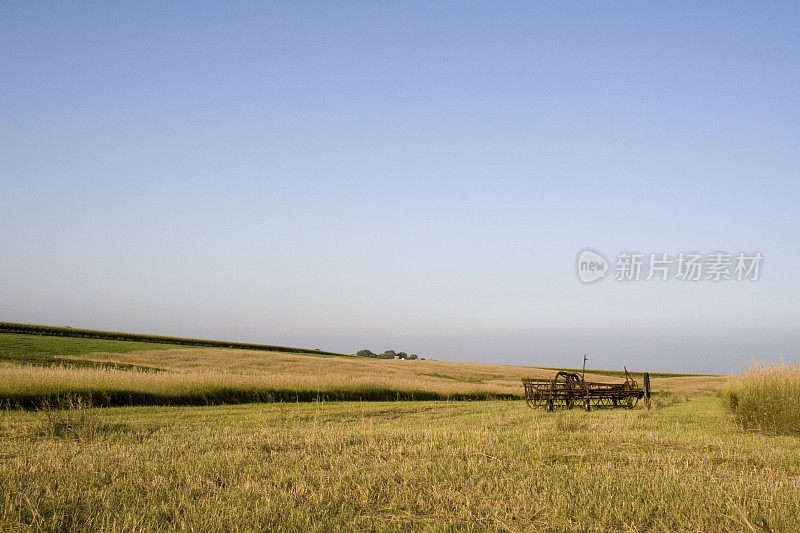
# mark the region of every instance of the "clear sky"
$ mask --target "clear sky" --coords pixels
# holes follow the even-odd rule
[[[547,2],[282,2],[3,2],[0,12],[0,320],[262,342],[345,351],[392,348],[444,360],[577,366],[588,352],[591,366],[684,371],[739,372],[750,359],[797,359],[800,346],[800,5],[796,2]],[[588,246],[613,259],[618,252],[759,251],[765,256],[758,282],[603,281],[585,286],[576,279],[575,256]]]

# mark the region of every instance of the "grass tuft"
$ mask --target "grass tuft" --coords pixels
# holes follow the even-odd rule
[[[53,404],[45,402],[40,409],[45,415],[41,420],[37,433],[41,436],[61,438],[70,438],[78,440],[84,440],[94,438],[99,432],[101,426],[99,419],[92,409],[90,404],[83,397],[78,396],[74,397],[66,397]]]
[[[758,430],[781,434],[800,434],[800,363],[793,364],[781,362],[780,364],[755,363],[749,367],[744,375],[734,379],[724,393],[725,401],[741,426],[749,430]]]

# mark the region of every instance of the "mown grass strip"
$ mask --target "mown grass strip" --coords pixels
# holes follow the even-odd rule
[[[227,348],[267,351],[277,351],[289,353],[328,355],[331,356],[348,356],[348,354],[312,349],[261,344],[165,336],[96,330],[5,322],[0,322],[0,333],[9,333],[43,335],[53,336],[140,342],[186,346]]]
[[[117,354],[148,350],[168,350],[184,348],[177,345],[148,343],[99,339],[74,338],[29,334],[0,333],[0,361],[18,364],[47,366],[66,365],[80,367],[112,368],[142,370],[158,370],[154,367],[120,362],[100,362],[83,359],[84,355],[101,352]]]

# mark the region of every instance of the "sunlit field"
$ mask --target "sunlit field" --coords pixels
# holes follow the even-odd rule
[[[278,529],[292,531],[664,531],[794,531],[800,520],[800,440],[740,425],[746,405],[783,405],[796,390],[796,367],[764,367],[739,377],[653,373],[654,409],[543,412],[525,406],[520,378],[553,376],[556,370],[534,367],[397,360],[94,340],[0,334],[0,487],[0,530],[37,531],[246,531]],[[587,380],[621,381],[618,371],[589,371]],[[729,399],[732,390],[738,391],[738,411],[732,413],[722,397]],[[775,382],[773,372],[795,389],[766,387]]]
[[[716,397],[704,397],[653,410],[544,413],[528,409],[522,401],[458,402],[325,402],[199,407],[136,407],[93,409],[88,415],[16,411],[4,412],[0,429],[0,522],[24,531],[159,531],[163,530],[218,531],[286,530],[291,531],[413,530],[514,531],[795,531],[800,519],[800,443],[796,438],[741,431]]]
[[[94,406],[145,405],[204,405],[225,403],[318,401],[323,400],[477,400],[522,398],[521,379],[525,377],[551,377],[556,370],[520,366],[473,364],[432,361],[381,360],[349,356],[332,356],[231,349],[164,346],[89,339],[73,339],[0,333],[0,402],[11,407],[36,408],[44,403],[53,404],[65,397],[81,396]],[[726,376],[654,375],[653,386],[656,391],[680,394],[707,394],[720,390],[726,381]],[[619,381],[620,376],[588,372],[587,379],[599,381]]]

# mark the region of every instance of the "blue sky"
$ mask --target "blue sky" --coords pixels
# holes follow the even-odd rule
[[[739,372],[750,359],[798,359],[800,310],[798,230],[800,226],[800,5],[793,3],[399,3],[193,3],[139,2],[57,3],[3,2],[0,16],[0,320],[265,342],[345,351],[397,349],[445,360],[577,366],[586,352],[595,366],[695,371]],[[575,256],[589,246],[612,257],[619,252],[760,251],[765,257],[758,282],[614,282],[583,286],[575,276]]]

